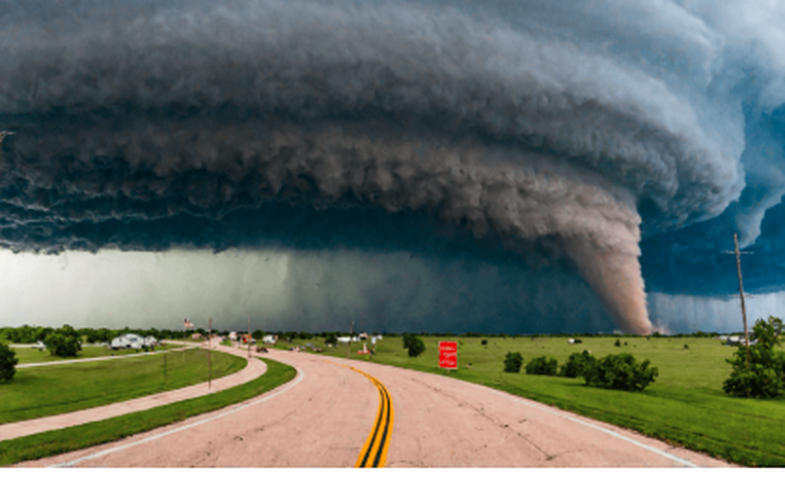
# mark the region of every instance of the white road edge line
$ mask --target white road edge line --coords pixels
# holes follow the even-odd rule
[[[299,369],[295,367],[297,371],[297,377],[295,381],[285,388],[277,392],[253,402],[245,404],[241,404],[224,413],[184,426],[168,431],[128,444],[98,452],[78,459],[63,463],[50,465],[49,468],[58,467],[72,467],[81,462],[96,458],[162,438],[162,437],[192,428],[223,417],[273,398],[285,392],[294,387],[302,381],[304,374]]]
[[[561,417],[600,431],[626,441],[639,447],[646,449],[662,456],[683,464],[689,467],[700,467],[689,461],[676,456],[627,437],[614,431],[586,422],[574,417],[562,413],[558,410],[549,406],[545,407],[533,402],[525,400],[504,392],[491,389],[498,394],[511,397],[515,401],[540,410],[554,414]]]

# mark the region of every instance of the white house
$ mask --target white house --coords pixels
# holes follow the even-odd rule
[[[142,349],[145,345],[149,346],[151,344],[146,344],[146,339],[137,334],[131,333],[127,333],[113,339],[110,345],[110,349],[123,349],[127,348],[136,349]],[[155,338],[149,335],[148,339],[152,339],[152,342],[156,342]]]

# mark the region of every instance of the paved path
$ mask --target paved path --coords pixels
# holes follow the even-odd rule
[[[159,351],[138,353],[113,356],[105,356],[88,358],[54,361],[35,363],[20,364],[15,367],[17,368],[24,368],[44,366],[64,364],[98,361],[120,359],[150,355],[163,354],[161,353],[175,352],[198,347],[196,346],[191,346],[189,347],[184,347]]]
[[[252,400],[112,443],[25,464],[21,466],[192,467],[348,467],[356,465],[359,455],[372,443],[369,436],[382,419],[381,390],[374,379],[389,393],[395,416],[390,428],[386,467],[651,467],[728,466],[725,462],[645,437],[636,433],[484,387],[441,376],[380,365],[293,352],[272,351],[264,356],[295,366],[299,370],[296,380]]]
[[[131,400],[64,414],[7,424],[0,424],[0,441],[102,420],[134,412],[147,410],[156,407],[221,391],[250,381],[262,375],[266,370],[266,365],[258,359],[253,358],[243,370],[212,381],[212,386],[208,389],[207,382]],[[240,356],[246,353],[223,346],[214,346],[214,349]]]

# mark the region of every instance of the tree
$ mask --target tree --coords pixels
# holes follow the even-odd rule
[[[525,369],[527,374],[550,375],[552,376],[557,374],[558,370],[558,362],[555,358],[544,356],[542,356],[531,360],[527,365]]]
[[[508,352],[505,357],[504,364],[504,372],[513,373],[519,373],[523,363],[523,359],[522,355],[518,352]]]
[[[485,345],[489,344],[488,343],[487,339],[482,339],[481,341],[481,345],[485,346]]]
[[[16,372],[15,366],[18,362],[18,359],[14,350],[4,343],[0,343],[0,380],[7,382],[13,379]]]
[[[584,371],[592,365],[597,362],[595,357],[590,354],[586,349],[581,353],[572,353],[569,357],[567,363],[562,366],[560,372],[561,377],[576,378],[582,375]]]
[[[658,369],[650,366],[650,361],[646,360],[639,364],[631,353],[604,356],[599,361],[585,365],[581,375],[585,380],[585,384],[605,388],[632,391],[641,391],[658,376]]]
[[[52,355],[63,357],[76,357],[81,348],[81,341],[79,333],[74,328],[69,325],[65,325],[61,328],[56,330],[46,337],[45,344]]]
[[[336,345],[338,342],[337,335],[336,337],[335,333],[331,333],[326,336],[325,343],[327,344]]]
[[[412,334],[403,334],[403,344],[404,348],[408,350],[409,357],[417,357],[425,351],[425,345],[423,341],[418,337]]]
[[[779,318],[770,317],[767,321],[760,319],[756,321],[751,338],[757,342],[749,347],[749,364],[747,360],[747,347],[740,344],[732,359],[726,360],[734,366],[730,376],[723,384],[723,389],[726,393],[740,397],[750,397],[766,399],[779,396],[785,387],[785,353],[777,349],[782,340],[783,322]]]

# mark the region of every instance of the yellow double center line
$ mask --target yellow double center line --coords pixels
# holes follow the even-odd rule
[[[380,399],[380,403],[375,423],[360,453],[355,467],[383,467],[386,462],[386,458],[393,426],[394,416],[394,412],[391,398],[386,388],[382,383],[372,376],[353,367],[349,367],[353,370],[363,375],[374,383],[379,393]]]
[[[391,398],[385,386],[376,378],[362,371],[350,366],[326,361],[340,366],[348,368],[363,375],[371,381],[376,387],[379,394],[380,402],[375,422],[361,451],[355,466],[359,468],[380,467],[384,467],[386,459],[393,427],[394,417],[394,411]]]

